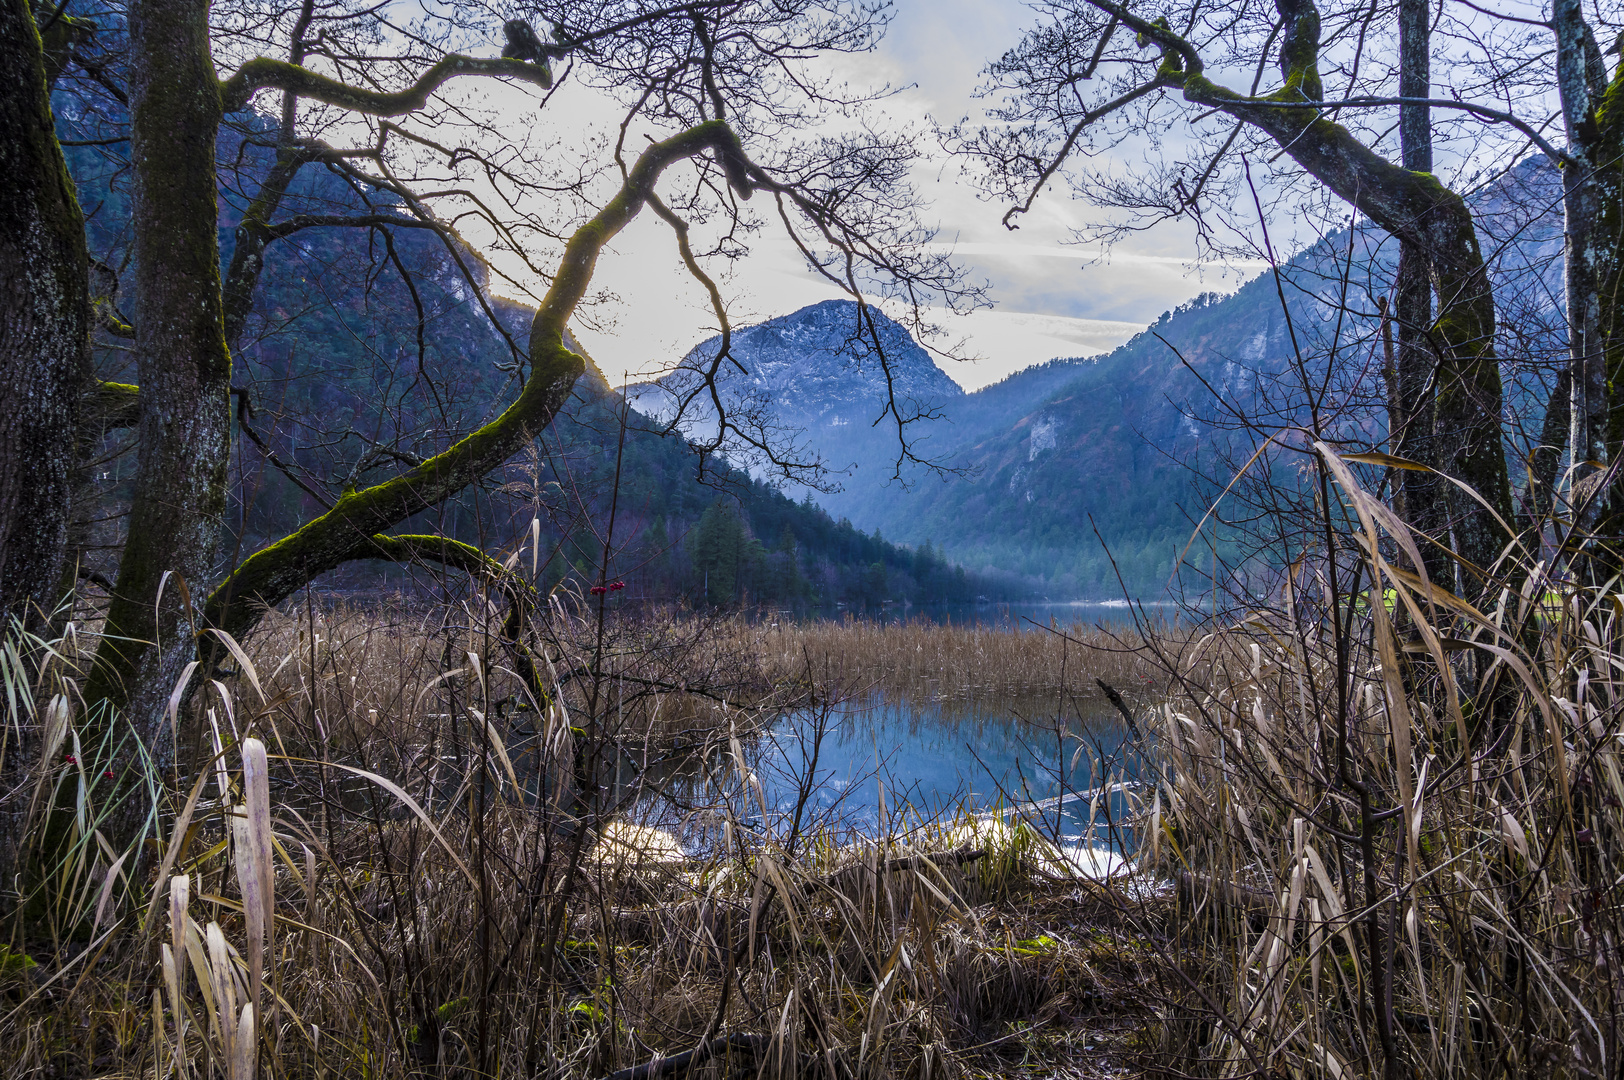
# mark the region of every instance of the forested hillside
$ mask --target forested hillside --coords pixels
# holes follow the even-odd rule
[[[302,169],[283,204],[288,233],[270,246],[234,360],[236,431],[223,565],[229,567],[334,504],[344,490],[436,453],[504,408],[522,382],[530,310],[490,294],[488,270],[468,246],[415,224],[409,206],[334,170]],[[572,576],[580,588],[605,579],[627,583],[616,598],[714,605],[815,606],[953,602],[1023,594],[1013,575],[967,574],[927,545],[900,547],[711,460],[698,480],[698,459],[680,438],[655,435],[648,419],[629,412],[596,371],[590,369],[550,432],[505,473],[402,526],[405,532],[437,532],[495,551],[535,543],[547,587]],[[79,503],[85,565],[92,576],[110,577],[134,464],[128,422],[115,403],[103,422],[97,459],[79,478],[90,497]],[[89,218],[92,248],[104,264],[116,311],[118,271],[128,264],[128,195],[118,161],[98,146],[69,146],[70,164]],[[223,265],[231,265],[245,204],[239,191],[254,190],[273,160],[274,124],[256,115],[240,130],[222,132],[221,240]],[[352,594],[420,582],[424,571],[362,562],[328,575],[325,587]],[[103,379],[136,383],[124,351],[106,350],[96,358]],[[64,108],[59,115],[69,141],[87,142],[88,126]],[[380,220],[376,229],[320,224],[364,214]]]
[[[901,483],[891,480],[898,444],[893,426],[863,427],[859,438],[810,416],[793,396],[782,414],[834,463],[858,459],[841,477],[843,490],[817,497],[831,512],[906,543],[933,541],[966,566],[1026,576],[1055,598],[1157,597],[1166,589],[1186,544],[1185,583],[1199,589],[1213,562],[1235,558],[1252,513],[1232,496],[1192,543],[1196,525],[1267,436],[1296,446],[1312,422],[1358,449],[1382,446],[1387,419],[1379,302],[1389,291],[1397,251],[1387,236],[1362,224],[1328,237],[1232,295],[1206,294],[1167,313],[1141,334],[1105,356],[1043,362],[969,395],[936,394],[940,415],[910,428],[916,449],[947,467],[942,473],[909,466]],[[1547,397],[1565,347],[1553,298],[1560,295],[1560,193],[1554,170],[1531,158],[1488,185],[1473,201],[1480,238],[1496,280],[1513,462],[1523,462],[1538,438]],[[774,323],[824,323],[801,355],[802,382],[851,367],[834,349],[852,307],[826,303]],[[750,367],[756,356],[748,331],[736,338],[735,353]],[[1270,482],[1294,485],[1296,472],[1276,466]],[[918,346],[900,357],[931,364]]]

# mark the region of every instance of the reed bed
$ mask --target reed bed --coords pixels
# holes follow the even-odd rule
[[[1162,772],[1150,805],[1143,869],[1181,883],[1172,949],[1158,967],[1160,1012],[1150,1062],[1168,1076],[1602,1077],[1619,1075],[1624,1047],[1624,953],[1624,760],[1624,621],[1617,579],[1590,586],[1553,580],[1544,564],[1512,547],[1498,577],[1471,602],[1400,567],[1423,565],[1416,539],[1329,448],[1317,447],[1337,502],[1339,547],[1302,561],[1274,598],[1192,641],[1155,725]]]
[[[1165,949],[1164,900],[1150,890],[1126,906],[1025,824],[890,815],[861,835],[813,812],[810,785],[793,811],[767,814],[744,747],[754,729],[787,706],[830,711],[839,697],[803,668],[785,681],[769,661],[783,652],[771,630],[734,621],[608,620],[566,598],[532,614],[517,642],[503,613],[473,600],[445,611],[312,606],[272,615],[179,709],[186,768],[149,768],[142,791],[156,812],[151,826],[121,849],[104,788],[59,753],[73,736],[71,648],[12,680],[27,689],[13,713],[36,790],[71,792],[87,810],[69,864],[51,870],[81,886],[55,901],[45,929],[17,913],[0,957],[0,1062],[6,1075],[172,1078],[498,1076],[581,1078],[792,1076],[940,1078],[1117,1066],[1129,1060],[1148,1008],[1149,967]],[[661,757],[684,744],[680,799]]]
[[[10,642],[0,652],[8,712],[2,751],[9,807],[48,805],[55,790],[83,809],[68,862],[47,868],[55,899],[42,924],[19,906],[0,951],[0,1062],[6,1075],[200,1079],[524,1075],[562,1080],[822,1076],[836,1079],[1142,1074],[1171,1077],[1607,1077],[1624,1073],[1624,602],[1618,581],[1567,583],[1512,548],[1496,581],[1465,599],[1401,567],[1424,565],[1415,538],[1327,447],[1329,544],[1297,559],[1273,596],[1196,632],[1113,637],[900,625],[766,626],[734,620],[612,619],[566,596],[531,614],[518,638],[502,610],[474,601],[436,613],[310,608],[278,614],[181,710],[192,766],[143,774],[154,824],[125,846],[105,833],[101,785],[75,766],[74,642]],[[810,779],[793,808],[768,807],[746,749],[753,731],[788,707],[827,721],[847,696],[876,689],[926,702],[1083,696],[1098,679],[1138,695],[1137,782],[1108,786],[1106,833],[1140,838],[1134,857],[1103,881],[1016,815],[887,813],[862,834],[816,812]],[[1100,759],[1098,776],[1120,782],[1124,763]]]
[[[495,717],[514,717],[533,709],[534,688],[527,687],[504,624],[507,612],[476,597],[450,607],[400,599],[358,604],[341,601],[271,612],[244,647],[270,696],[304,700],[308,711],[323,718],[328,740],[363,743],[375,733],[390,742],[422,742],[430,737],[461,689],[473,681]],[[594,708],[612,708],[620,739],[636,737],[661,747],[737,718],[740,709],[763,714],[795,701],[799,690],[776,678],[764,663],[766,628],[736,617],[694,615],[679,619],[666,610],[607,612],[600,626],[590,602],[562,592],[552,598],[550,615],[533,628],[522,650],[540,678],[564,686],[567,699],[586,705],[580,694],[600,694]],[[238,694],[250,688],[240,677],[229,684]]]
[[[1135,630],[1110,630],[1077,622],[1040,628],[1022,626],[1011,629],[979,625],[941,625],[922,620],[887,623],[848,618],[839,622],[779,623],[763,642],[770,651],[768,667],[786,677],[809,671],[816,681],[855,693],[873,687],[917,703],[953,703],[992,704],[1058,697],[1103,700],[1099,679],[1137,703],[1159,700],[1170,683],[1165,656],[1177,653],[1182,632],[1170,626],[1157,626],[1148,635]]]

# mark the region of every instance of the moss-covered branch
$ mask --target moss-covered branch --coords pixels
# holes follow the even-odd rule
[[[1136,18],[1108,0],[1090,1],[1140,33],[1141,41],[1161,47],[1165,55],[1156,82],[1181,86],[1186,100],[1225,113],[1268,134],[1300,166],[1395,237],[1426,252],[1432,268],[1439,314],[1431,333],[1440,350],[1437,380],[1438,460],[1445,470],[1477,491],[1494,511],[1463,500],[1454,527],[1458,550],[1467,563],[1485,567],[1495,562],[1508,539],[1494,518],[1512,521],[1510,484],[1500,436],[1502,385],[1492,341],[1495,323],[1492,290],[1469,209],[1464,200],[1430,173],[1408,170],[1385,159],[1315,108],[1304,106],[1324,97],[1318,66],[1320,19],[1312,0],[1275,0],[1282,22],[1280,60],[1282,87],[1260,98],[1232,91],[1205,77],[1194,47],[1163,24]]]
[[[250,60],[220,86],[222,106],[228,113],[246,108],[254,92],[264,89],[276,89],[352,111],[379,116],[400,115],[422,109],[441,86],[458,76],[491,76],[509,78],[546,88],[551,85],[551,74],[545,66],[518,60],[499,58],[478,58],[452,54],[441,59],[407,88],[391,92],[355,87],[296,64],[265,57]]]
[[[139,416],[139,393],[137,385],[100,381],[89,392],[84,403],[85,428],[92,433],[136,427]]]
[[[1136,33],[1141,45],[1156,44],[1166,53],[1177,54],[1179,69],[1198,74],[1204,70],[1204,63],[1198,51],[1192,44],[1172,30],[1165,18],[1148,20],[1132,13],[1125,7],[1107,0],[1090,0],[1095,7],[1112,15],[1115,22],[1120,22]],[[1105,32],[1114,30],[1114,25]]]
[[[603,248],[646,205],[662,172],[675,162],[707,152],[720,156],[740,152],[735,134],[724,122],[711,120],[646,148],[616,195],[594,217],[579,228],[567,244],[554,280],[533,319],[529,345],[530,375],[516,400],[497,418],[438,455],[384,483],[345,494],[333,508],[289,536],[251,556],[210,595],[205,608],[206,622],[238,636],[252,627],[266,607],[280,602],[319,574],[376,549],[376,537],[411,516],[459,492],[511,458],[551,422],[585,368],[584,359],[565,345],[565,326],[586,291]]]
[[[90,20],[69,16],[58,10],[40,28],[48,87],[53,88],[63,72],[72,60],[79,45],[90,38],[98,29],[97,24]]]

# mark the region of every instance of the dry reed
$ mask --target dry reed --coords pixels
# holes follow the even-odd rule
[[[963,817],[931,822],[890,818],[861,838],[811,813],[764,821],[744,746],[755,727],[806,692],[804,666],[784,689],[771,676],[785,649],[770,630],[737,622],[598,621],[590,608],[560,603],[531,620],[521,655],[494,630],[492,613],[473,602],[448,612],[305,607],[273,616],[233,659],[236,669],[182,708],[194,770],[154,776],[155,832],[120,878],[121,855],[98,834],[86,837],[76,875],[87,883],[60,917],[56,943],[15,933],[8,948],[39,955],[39,972],[12,979],[0,1020],[5,1075],[95,1075],[138,1078],[516,1075],[562,1078],[733,1075],[925,1078],[1006,1074],[1013,1062],[1074,1063],[1114,1025],[1116,1054],[1140,1007],[1158,921],[1115,904],[1026,828],[966,830]],[[665,800],[671,775],[654,766],[650,747],[686,740],[693,765],[679,805]],[[43,784],[84,784],[44,746],[35,772]],[[525,678],[513,656],[529,656],[543,676]]]
[[[1182,882],[1176,943],[1159,967],[1162,1018],[1151,1062],[1168,1075],[1591,1077],[1618,1075],[1624,1048],[1619,948],[1624,936],[1619,870],[1624,854],[1624,625],[1616,581],[1595,589],[1553,583],[1543,565],[1511,548],[1507,574],[1473,604],[1398,567],[1423,564],[1407,526],[1360,485],[1347,463],[1322,444],[1316,448],[1347,517],[1334,558],[1304,559],[1272,603],[1195,641],[1178,670],[1179,684],[1156,724],[1164,771],[1149,807],[1147,866]]]
[[[1147,702],[1160,699],[1167,685],[1165,663],[1146,651],[1146,637],[1137,631],[1103,629],[1078,623],[1010,629],[980,625],[940,625],[921,620],[884,624],[849,618],[841,622],[779,623],[764,640],[770,668],[786,677],[809,672],[818,683],[857,692],[872,686],[919,704],[952,702],[995,704],[1063,695],[1099,698],[1098,678],[1134,699]],[[1164,653],[1179,635],[1165,626],[1155,636]]]

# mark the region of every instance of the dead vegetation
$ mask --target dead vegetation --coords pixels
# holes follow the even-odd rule
[[[1596,588],[1561,579],[1514,543],[1498,576],[1471,601],[1402,567],[1423,565],[1415,535],[1328,446],[1315,447],[1329,479],[1341,544],[1326,557],[1305,558],[1273,597],[1191,643],[1175,690],[1154,724],[1162,773],[1141,855],[1145,869],[1180,881],[1171,955],[1178,961],[1151,1049],[1165,1075],[1587,1077],[1617,1074],[1624,1048],[1617,948],[1624,935],[1619,869],[1624,830],[1624,761],[1620,760],[1624,620],[1615,578]]]
[[[27,749],[38,789],[74,790],[87,808],[84,832],[60,875],[73,883],[40,919],[10,921],[0,1041],[6,1076],[249,1077],[504,1075],[569,1078],[684,1076],[930,1077],[1095,1074],[1132,1063],[1165,933],[1163,892],[1094,882],[1029,825],[891,817],[861,836],[801,806],[767,816],[744,748],[756,727],[786,706],[836,708],[816,666],[784,678],[782,632],[737,621],[600,620],[591,605],[559,602],[532,618],[523,647],[542,677],[523,677],[497,612],[475,598],[451,611],[306,606],[276,615],[176,715],[201,767],[191,774],[148,769],[157,815],[132,857],[111,850],[97,826],[105,785],[75,768],[67,652],[29,683],[40,716],[67,721]]]
[[[810,670],[815,681],[854,693],[873,686],[916,704],[962,704],[1001,707],[1010,701],[1062,697],[1103,701],[1098,679],[1140,703],[1158,699],[1167,689],[1166,661],[1147,648],[1147,636],[1133,629],[1107,629],[1078,622],[1063,624],[1057,620],[1045,628],[1019,624],[1011,628],[974,624],[939,625],[923,620],[883,623],[849,618],[845,620],[778,624],[763,640],[772,670],[789,675]],[[1185,632],[1168,624],[1151,628],[1160,652],[1165,655]]]

